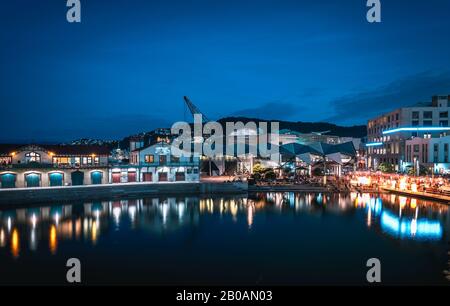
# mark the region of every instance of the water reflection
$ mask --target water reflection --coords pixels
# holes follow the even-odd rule
[[[444,239],[444,235],[449,235],[449,211],[447,206],[390,194],[360,194],[352,193],[348,195],[323,193],[314,194],[313,193],[271,193],[257,194],[247,198],[243,197],[219,198],[174,197],[121,200],[65,205],[52,205],[35,208],[24,208],[0,211],[0,248],[9,248],[12,257],[18,258],[21,252],[29,251],[33,252],[46,245],[50,254],[56,254],[64,241],[80,241],[94,245],[98,244],[107,231],[119,231],[124,228],[159,234],[190,226],[196,227],[204,215],[218,215],[222,218],[230,218],[234,222],[245,222],[249,231],[258,230],[258,216],[266,214],[285,214],[298,215],[307,214],[319,216],[328,214],[351,215],[357,218],[362,218],[368,228],[393,239],[403,239],[421,241],[435,241]]]

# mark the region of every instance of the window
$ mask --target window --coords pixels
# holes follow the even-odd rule
[[[396,120],[399,120],[399,114],[398,112],[395,116]]]
[[[430,120],[424,120],[423,123],[424,126],[432,126],[432,121]]]
[[[444,112],[440,112],[439,115],[440,118],[448,118],[448,111]]]
[[[160,164],[165,164],[167,160],[167,156],[165,155],[161,155],[160,154],[159,159]]]
[[[414,152],[419,152],[419,148],[420,148],[418,144],[415,144],[413,147]]]
[[[440,126],[447,127],[448,125],[448,120],[440,120],[439,125]]]
[[[432,119],[433,112],[431,111],[425,111],[423,114],[423,118],[426,119]]]
[[[26,156],[26,161],[27,163],[31,162],[35,162],[40,163],[41,161],[41,155],[39,153],[33,152],[28,152],[30,153],[26,153],[25,158]]]
[[[82,164],[86,165],[88,164],[92,164],[92,157],[88,156],[90,157],[84,156],[86,157],[82,157]]]
[[[445,143],[444,146],[444,162],[447,163],[449,162],[448,159],[449,161],[448,156],[448,143]]]
[[[412,126],[418,126],[419,125],[419,121],[418,120],[414,120],[413,122],[412,120]]]
[[[198,168],[194,168],[193,171],[194,174],[198,174],[199,170]]]
[[[413,113],[412,111],[412,119],[419,119],[419,112],[418,111],[414,111]]]
[[[145,163],[154,163],[154,155],[145,155],[144,159],[145,161]]]
[[[171,155],[171,162],[175,163],[179,163],[180,161],[180,157],[178,156]]]
[[[99,157],[94,157],[94,164],[99,164],[99,161],[100,163]]]

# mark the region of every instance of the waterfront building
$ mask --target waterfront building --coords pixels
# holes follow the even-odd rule
[[[334,145],[326,143],[317,142],[306,145],[295,143],[286,144],[280,147],[280,151],[282,158],[282,165],[289,166],[296,169],[307,169],[310,176],[315,169],[321,169],[325,168],[325,174],[336,175],[340,176],[344,171],[353,170],[356,164],[357,158],[357,152],[352,141],[348,142]]]
[[[99,184],[108,183],[107,176],[109,149],[103,146],[79,145],[16,145],[0,144],[0,183],[2,188],[27,187],[46,187],[70,185]]]
[[[198,182],[200,179],[200,157],[195,154],[189,157],[183,156],[178,157],[172,154],[172,146],[164,141],[159,143],[148,145],[131,151],[130,156],[130,164],[126,166],[114,167],[110,170],[110,180],[112,183],[141,181],[150,182]]]
[[[406,150],[405,167],[411,167],[418,170],[421,166],[425,168],[430,172],[437,174],[450,174],[450,159],[449,155],[450,141],[450,135],[437,138],[427,138],[415,137],[409,140],[406,140]]]
[[[396,171],[405,171],[407,163],[406,160],[406,141],[414,137],[429,138],[446,137],[450,130],[449,123],[450,101],[450,95],[444,96],[433,96],[431,103],[421,103],[411,107],[403,107],[384,114],[368,121],[367,130],[368,135],[367,152],[367,166],[372,169],[377,169],[381,163],[388,163],[393,165]]]

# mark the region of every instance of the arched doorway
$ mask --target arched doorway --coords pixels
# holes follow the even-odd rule
[[[30,173],[25,176],[26,186],[29,187],[39,187],[40,185],[40,174],[36,173]]]
[[[94,171],[92,172],[91,173],[91,184],[102,184],[102,180],[103,174],[101,171]]]
[[[1,186],[1,188],[15,188],[16,176],[16,174],[8,173],[4,174],[2,174],[0,178]]]
[[[49,185],[52,186],[62,186],[63,184],[63,175],[64,174],[55,172],[56,173],[50,173],[49,176]]]
[[[84,183],[84,173],[81,171],[74,171],[76,172],[72,172],[71,175],[72,185],[74,186],[83,185]]]

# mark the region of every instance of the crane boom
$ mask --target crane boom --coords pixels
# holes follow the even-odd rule
[[[184,99],[185,103],[189,109],[193,117],[196,114],[201,114],[202,116],[202,120],[203,122],[207,122],[211,121],[207,118],[207,116],[203,114],[197,106],[193,104],[187,96],[184,96]]]

